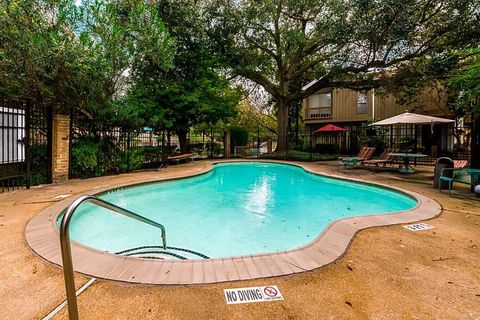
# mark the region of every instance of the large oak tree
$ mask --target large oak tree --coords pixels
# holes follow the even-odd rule
[[[313,0],[213,0],[208,2],[205,12],[205,22],[212,44],[233,75],[247,78],[261,85],[275,99],[278,110],[278,142],[277,151],[285,151],[287,147],[289,105],[310,95],[323,88],[334,87],[344,87],[356,89],[366,89],[379,86],[390,77],[394,76],[394,71],[397,67],[428,56],[445,54],[446,50],[466,45],[479,34],[478,0],[472,0],[327,0],[323,1]],[[316,81],[306,88],[295,89],[291,84],[300,81]]]

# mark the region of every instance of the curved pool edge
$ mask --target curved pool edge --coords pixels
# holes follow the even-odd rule
[[[326,177],[370,185],[396,191],[414,198],[417,202],[417,206],[411,209],[392,213],[343,218],[332,222],[311,242],[303,246],[280,252],[204,260],[151,260],[121,256],[87,247],[74,241],[71,242],[74,270],[85,275],[116,281],[141,284],[160,284],[169,285],[202,284],[254,279],[295,274],[316,269],[331,263],[344,255],[357,232],[368,228],[408,223],[434,218],[441,213],[441,206],[434,200],[418,193],[400,188],[356,178],[353,179],[327,173],[314,171],[304,164],[284,161],[261,160],[205,161],[206,166],[195,171],[154,180],[151,179],[97,188],[93,194],[100,194],[119,188],[192,177],[207,173],[214,168],[214,164],[234,162],[261,162],[291,165],[299,167],[309,173]],[[25,229],[25,239],[28,246],[37,254],[47,261],[61,267],[61,259],[58,229],[55,224],[60,212],[80,196],[93,193],[91,192],[80,193],[59,202],[43,210],[30,220]]]

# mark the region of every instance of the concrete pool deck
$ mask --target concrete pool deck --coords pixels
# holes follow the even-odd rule
[[[155,286],[135,285],[99,280],[79,296],[79,311],[82,319],[117,318],[159,319],[248,318],[274,317],[280,319],[344,318],[403,318],[474,319],[480,317],[480,272],[478,266],[480,262],[480,201],[454,198],[433,189],[421,175],[406,177],[395,173],[346,170],[321,163],[311,163],[305,165],[313,171],[330,173],[349,178],[358,178],[374,182],[384,183],[423,194],[438,201],[443,207],[442,215],[429,221],[436,229],[412,233],[401,226],[380,227],[361,231],[354,239],[345,255],[327,266],[296,275],[207,285],[183,286]],[[0,194],[0,276],[0,319],[21,318],[42,318],[63,300],[65,295],[62,270],[46,262],[31,251],[24,241],[23,234],[28,221],[42,210],[58,201],[57,196],[68,194],[76,195],[101,188],[153,179],[173,178],[205,170],[209,162],[172,166],[165,170],[144,172],[85,180],[74,180],[66,183]],[[281,302],[227,306],[223,296],[223,289],[276,284],[286,299]],[[78,286],[89,280],[86,276],[77,275]],[[425,168],[425,176],[431,175],[432,168]],[[67,313],[63,310],[57,317],[65,318]]]
[[[342,256],[357,232],[363,229],[380,226],[409,223],[436,217],[441,213],[441,207],[437,202],[421,194],[396,188],[400,191],[416,199],[418,203],[416,207],[401,212],[343,218],[332,222],[311,242],[300,247],[280,252],[200,260],[157,260],[123,256],[93,249],[72,241],[71,244],[74,270],[88,276],[122,282],[145,284],[202,284],[242,280],[247,280],[294,274],[312,270],[325,266]],[[44,259],[56,265],[62,265],[59,241],[59,234],[56,224],[60,212],[73,202],[79,196],[74,196],[61,201],[42,211],[28,223],[25,233],[27,244]],[[91,190],[86,194],[101,193],[113,188],[111,186],[104,186]],[[214,168],[210,163],[206,165],[200,173],[206,173]],[[316,173],[303,164],[296,164],[308,172]],[[349,178],[349,181],[368,182],[365,180]],[[323,173],[327,176],[342,178],[341,176]],[[376,184],[386,188],[391,186]],[[186,172],[185,177],[192,176]],[[151,177],[146,182],[152,182]],[[192,174],[198,175],[199,171]]]

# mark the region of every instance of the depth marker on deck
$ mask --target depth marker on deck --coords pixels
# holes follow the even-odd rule
[[[284,300],[284,298],[277,286],[273,285],[268,286],[256,287],[239,288],[231,289],[224,289],[224,293],[227,304],[240,304],[244,303],[265,302],[281,300]]]
[[[424,223],[418,223],[414,224],[406,225],[404,227],[409,230],[414,232],[419,231],[432,229],[435,228],[431,225]]]

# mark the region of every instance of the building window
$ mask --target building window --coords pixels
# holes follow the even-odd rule
[[[309,97],[308,118],[330,118],[332,115],[332,92],[325,93],[315,94]]]
[[[357,113],[360,114],[366,114],[367,112],[367,91],[358,91],[357,96]]]

